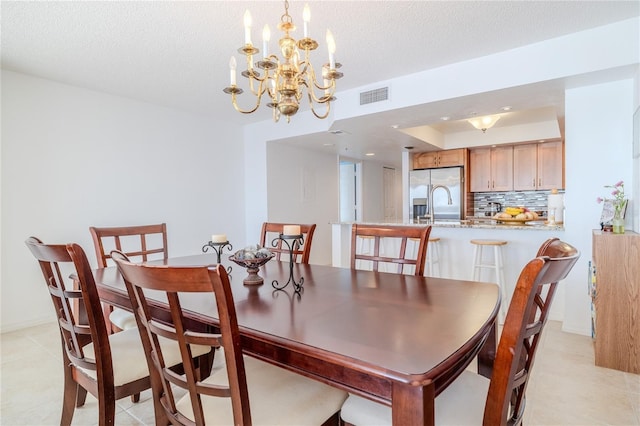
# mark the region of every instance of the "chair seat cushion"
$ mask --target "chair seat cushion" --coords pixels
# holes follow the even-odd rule
[[[244,360],[252,421],[254,425],[319,425],[323,423],[339,410],[347,396],[346,392],[262,361],[245,356]],[[231,398],[202,396],[206,425],[233,425]],[[189,419],[194,420],[189,394],[186,394],[176,405],[177,409]],[[205,382],[224,385],[228,385],[227,371],[224,369],[211,375]]]
[[[109,317],[110,322],[121,330],[125,330],[137,327],[136,319],[133,313],[119,308],[114,308]]]
[[[143,347],[138,328],[135,328],[126,330],[110,335],[109,340],[111,348],[114,374],[114,384],[118,386],[149,376],[149,372]],[[171,366],[176,365],[182,362],[178,346],[176,343],[168,339],[160,338],[160,342],[166,365]],[[194,357],[206,354],[212,349],[208,346],[192,345],[192,353]],[[91,359],[95,359],[95,352],[92,342],[83,348],[85,357]],[[93,370],[81,369],[90,377],[96,379],[96,372]]]
[[[482,425],[486,399],[490,381],[486,378],[470,371],[465,371],[435,399],[435,425],[453,425],[457,426],[464,425]],[[342,406],[341,417],[345,422],[358,426],[373,425],[392,425],[391,407],[386,406],[355,395],[350,395]]]

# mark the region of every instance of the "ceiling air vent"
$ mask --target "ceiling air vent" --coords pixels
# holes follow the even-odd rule
[[[387,100],[389,99],[389,88],[387,87],[372,90],[360,93],[360,105],[364,105]]]

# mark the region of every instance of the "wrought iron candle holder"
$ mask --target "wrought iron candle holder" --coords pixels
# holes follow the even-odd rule
[[[230,251],[234,248],[233,247],[228,240],[223,242],[214,242],[210,241],[202,247],[202,252],[206,253],[210,247],[215,251],[217,258],[217,263],[221,265],[221,256],[222,252],[225,247]],[[230,274],[232,270],[232,266],[228,266],[226,269],[227,274]]]
[[[293,235],[278,234],[280,235],[271,242],[273,247],[278,247],[278,241],[280,241],[287,246],[289,253],[289,276],[288,280],[285,284],[281,284],[276,280],[272,280],[272,286],[277,290],[281,290],[287,287],[290,282],[293,285],[295,292],[299,293],[303,290],[302,286],[304,282],[304,278],[300,276],[300,280],[297,283],[293,275],[294,261],[294,252],[296,249],[304,244],[303,234]]]

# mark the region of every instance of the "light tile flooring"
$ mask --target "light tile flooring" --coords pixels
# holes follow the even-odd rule
[[[640,376],[594,366],[594,353],[591,338],[562,332],[560,322],[549,322],[543,336],[528,391],[528,399],[524,425],[640,425]],[[0,424],[5,426],[20,425],[59,425],[62,396],[61,351],[56,324],[48,324],[1,335],[1,363]],[[154,425],[154,420],[149,390],[141,395],[141,403],[133,404],[129,398],[119,400],[117,408],[116,423],[120,425]],[[73,421],[74,425],[94,425],[98,422],[96,400],[89,395],[85,406],[76,410]]]

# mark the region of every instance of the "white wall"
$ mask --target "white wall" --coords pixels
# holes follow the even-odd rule
[[[54,319],[51,304],[39,267],[23,243],[26,238],[33,235],[52,243],[76,242],[82,245],[95,266],[93,247],[88,229],[90,225],[111,226],[166,222],[168,226],[170,255],[198,254],[211,233],[226,233],[234,245],[245,240],[243,214],[245,210],[242,189],[244,176],[238,166],[243,163],[242,130],[204,117],[2,70],[2,171],[1,312],[2,332]],[[221,176],[232,177],[234,184],[215,181]]]
[[[596,203],[596,197],[607,195],[610,190],[603,187],[624,179],[626,193],[631,194],[640,183],[632,179],[632,116],[634,109],[634,94],[639,89],[632,78],[603,84],[570,89],[566,92],[565,103],[566,120],[565,124],[566,136],[565,154],[566,158],[565,229],[566,240],[581,250],[581,258],[565,282],[565,313],[564,330],[583,334],[590,334],[590,299],[587,293],[587,266],[592,254],[592,229],[598,229],[602,205]],[[635,204],[639,201],[631,199],[630,203]]]
[[[275,222],[317,224],[314,235],[309,263],[331,265],[331,222],[339,221],[339,207],[338,158],[334,155],[316,152],[280,143],[270,143],[267,147],[267,170],[268,221]]]

